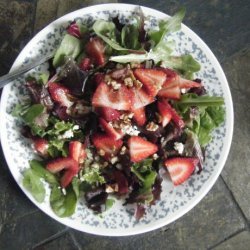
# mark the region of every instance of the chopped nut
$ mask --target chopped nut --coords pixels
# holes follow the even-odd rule
[[[100,158],[97,154],[97,156],[95,156],[95,160],[98,161],[100,160]]]
[[[153,153],[153,159],[156,160],[160,157],[155,153],[154,155]]]
[[[112,157],[110,161],[113,165],[114,164],[118,161],[118,157]]]
[[[112,80],[110,76],[111,75],[105,75],[104,80],[109,86],[111,81]]]
[[[106,167],[110,164],[109,163],[105,161],[103,164],[104,167]]]
[[[137,79],[134,83],[134,86],[139,89],[144,85],[138,80]]]
[[[124,80],[125,85],[128,87],[133,87],[133,79],[130,77],[126,77]]]
[[[130,64],[131,68],[140,68],[141,67],[140,63],[136,62],[131,62]]]
[[[133,111],[132,113],[131,111],[128,115],[128,118],[132,119],[134,115]]]
[[[146,127],[147,130],[150,131],[155,131],[160,127],[158,125],[153,122],[149,122]]]
[[[127,148],[124,146],[121,148],[120,154],[123,155],[126,153]]]
[[[115,184],[107,185],[106,184],[106,189],[104,190],[108,193],[118,192],[118,185],[116,182]]]
[[[100,156],[104,156],[105,155],[105,151],[101,149],[98,151],[98,153]]]
[[[124,68],[123,64],[117,63],[116,65],[116,69],[120,69]]]

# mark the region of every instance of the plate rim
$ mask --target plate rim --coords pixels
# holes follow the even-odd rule
[[[24,188],[21,184],[15,177],[13,169],[10,166],[10,162],[7,157],[9,154],[7,149],[4,145],[6,141],[5,136],[3,132],[5,131],[3,122],[0,123],[0,137],[3,153],[9,169],[13,177],[17,184],[24,193],[38,209],[51,217],[60,223],[82,232],[98,235],[107,236],[127,236],[140,234],[160,228],[174,222],[185,214],[198,204],[206,195],[214,185],[225,165],[230,149],[232,141],[234,121],[234,112],[232,98],[228,82],[224,72],[219,62],[211,50],[203,40],[193,31],[184,24],[182,22],[182,29],[184,29],[186,33],[191,35],[199,45],[205,53],[213,63],[213,65],[221,79],[223,80],[223,84],[226,92],[223,91],[225,97],[225,104],[227,108],[226,118],[227,122],[227,133],[226,142],[223,148],[223,153],[221,161],[218,165],[217,172],[210,176],[210,179],[206,186],[203,186],[192,202],[177,212],[170,218],[165,221],[149,223],[144,229],[140,228],[130,228],[129,230],[119,229],[107,229],[103,232],[104,229],[93,228],[93,230],[84,230],[84,228],[79,228],[77,223],[75,226],[69,219],[57,217],[54,213],[53,215],[49,210],[41,208],[37,202],[33,198]],[[105,9],[110,10],[118,10],[122,11],[122,8],[126,8],[126,10],[132,10],[139,6],[148,14],[151,12],[155,16],[159,15],[160,18],[169,17],[169,15],[155,9],[138,5],[118,3],[107,3],[105,4],[100,4],[82,8],[67,14],[55,20],[47,25],[32,38],[21,51],[15,60],[11,68],[10,72],[16,68],[24,56],[24,51],[36,40],[38,40],[46,34],[50,27],[61,22],[67,21],[82,15],[82,12],[94,12],[101,11]],[[3,88],[0,105],[0,120],[5,121],[6,102],[7,94],[7,86]]]

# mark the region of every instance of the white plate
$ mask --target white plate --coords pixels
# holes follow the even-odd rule
[[[1,100],[0,121],[1,119],[0,130],[2,147],[10,170],[14,178],[23,191],[35,205],[47,214],[56,220],[68,226],[84,232],[101,235],[114,236],[121,236],[138,234],[159,228],[174,221],[186,213],[196,205],[207,193],[212,187],[222,170],[229,152],[232,138],[233,128],[233,108],[230,90],[226,78],[220,65],[211,51],[203,41],[192,31],[184,25],[182,25],[182,30],[172,36],[177,43],[177,54],[190,53],[198,60],[202,67],[200,72],[196,76],[201,79],[208,90],[209,94],[223,96],[225,100],[226,116],[225,122],[214,133],[213,141],[207,146],[206,155],[205,167],[201,174],[192,176],[185,184],[175,187],[168,180],[164,180],[163,185],[163,192],[161,196],[161,201],[147,210],[147,216],[138,222],[134,219],[132,207],[123,207],[121,201],[117,201],[111,209],[104,213],[102,217],[94,215],[85,205],[83,200],[78,204],[76,212],[72,217],[63,219],[56,216],[51,209],[48,200],[49,189],[47,193],[46,201],[41,204],[37,203],[27,191],[23,187],[21,183],[22,179],[22,170],[28,167],[28,160],[33,159],[33,153],[29,142],[21,136],[20,131],[21,123],[10,115],[10,111],[16,103],[21,101],[24,95],[24,77],[16,80],[4,88]],[[84,21],[90,22],[98,18],[106,18],[119,14],[124,21],[130,14],[136,10],[136,6],[124,4],[104,4],[85,8],[68,14],[53,22],[36,35],[27,45],[20,54],[13,65],[12,70],[26,63],[30,63],[31,59],[37,56],[45,55],[56,48],[60,42],[64,28],[72,21],[77,18]],[[144,14],[148,17],[147,21],[147,25],[154,25],[156,20],[168,18],[166,14],[160,12],[146,7],[142,7]],[[37,70],[44,70],[45,64]]]

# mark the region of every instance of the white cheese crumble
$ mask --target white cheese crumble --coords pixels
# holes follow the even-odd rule
[[[181,88],[181,93],[183,94],[187,93],[187,89],[183,88]]]
[[[74,131],[79,129],[81,127],[78,125],[74,125],[72,129],[74,130]]]
[[[136,126],[125,126],[122,128],[122,132],[127,134],[131,136],[139,136],[137,135],[141,132],[139,131],[138,131]]]
[[[180,154],[182,154],[184,150],[184,144],[183,144],[179,142],[175,142],[174,145],[174,149]]]
[[[58,139],[66,139],[74,137],[74,134],[72,130],[71,129],[66,131],[65,130],[64,134],[58,136]]]
[[[66,189],[64,188],[62,188],[62,191],[63,195],[66,195]]]

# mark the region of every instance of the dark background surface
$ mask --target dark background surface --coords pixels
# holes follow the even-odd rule
[[[29,201],[16,184],[9,171],[1,149],[0,158],[0,249],[154,249],[249,249],[250,241],[249,223],[250,219],[250,169],[249,162],[250,148],[249,144],[250,134],[250,98],[250,0],[244,0],[191,0],[187,1],[181,0],[157,1],[153,0],[135,1],[119,1],[117,2],[138,4],[154,8],[171,15],[182,6],[186,7],[186,15],[184,23],[200,36],[212,50],[222,66],[229,82],[233,98],[235,114],[234,136],[230,153],[226,164],[221,175],[208,195],[193,209],[177,221],[163,228],[142,235],[116,238],[95,236],[73,230],[53,220],[42,212]],[[53,20],[73,10],[89,5],[100,3],[118,1],[40,0],[0,0],[0,74],[7,73],[18,54],[29,40],[41,29]]]

